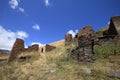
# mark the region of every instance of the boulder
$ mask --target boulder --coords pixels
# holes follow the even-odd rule
[[[112,77],[116,77],[120,79],[120,70],[112,70],[112,69],[108,72],[108,76]]]
[[[24,41],[21,39],[17,38],[12,48],[9,58],[8,62],[9,62],[13,60],[20,54],[25,50],[24,45]]]

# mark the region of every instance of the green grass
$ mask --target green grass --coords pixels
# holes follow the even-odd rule
[[[18,56],[16,60],[15,60],[9,64],[4,63],[0,63],[0,80],[99,80],[119,80],[118,78],[110,77],[108,76],[108,72],[111,68],[114,69],[119,69],[120,59],[118,55],[119,55],[119,48],[118,46],[114,46],[117,48],[113,48],[113,46],[108,46],[104,44],[105,45],[99,46],[94,46],[95,55],[94,55],[96,59],[95,63],[87,63],[77,62],[77,61],[70,58],[69,55],[70,51],[76,47],[74,44],[72,44],[68,46],[64,47],[61,42],[60,46],[53,50],[49,52],[39,53],[41,52],[34,52],[30,53],[26,52]],[[31,58],[23,62],[19,62],[19,57],[21,57],[22,56],[32,56]],[[88,75],[83,69],[84,68],[89,68],[91,71],[90,75],[89,73]],[[109,54],[109,57],[105,58],[104,54]],[[117,55],[114,55],[114,49],[117,53]]]
[[[102,44],[101,46],[97,45],[94,46],[94,51],[95,55],[94,56],[96,57],[107,58],[111,55],[120,55],[120,45],[114,45]]]

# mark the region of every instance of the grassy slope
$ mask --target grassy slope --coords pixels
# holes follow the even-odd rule
[[[29,60],[27,60],[23,62],[19,62],[17,58],[15,61],[8,65],[6,64],[0,63],[0,80],[115,80],[113,79],[117,80],[119,79],[107,76],[108,72],[111,68],[114,69],[119,69],[120,60],[119,56],[111,56],[108,58],[100,58],[98,57],[95,63],[86,63],[86,64],[78,62],[73,60],[68,57],[68,52],[65,50],[69,48],[74,48],[74,45],[71,45],[67,47],[64,46],[64,40],[60,40],[60,41],[52,43],[50,44],[57,47],[55,50],[48,52],[43,53],[37,52],[27,53],[27,52],[20,55],[20,56],[18,57],[23,56],[31,55],[33,57]],[[87,73],[82,69],[87,68],[91,70],[91,74]]]

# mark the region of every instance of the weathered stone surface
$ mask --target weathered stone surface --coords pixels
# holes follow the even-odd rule
[[[110,22],[109,26],[102,29],[97,32],[98,33],[102,35],[102,36],[96,34],[99,41],[99,43],[104,43],[105,42],[113,44],[114,44],[114,38],[116,38],[119,40],[115,40],[118,42],[120,40],[118,38],[120,37],[120,16],[114,16],[110,18]],[[113,42],[111,43],[111,39],[113,39]]]
[[[76,49],[72,50],[71,55],[70,56],[74,59],[79,60],[77,61],[88,62],[92,62],[93,50],[94,41],[89,37],[84,36],[80,36],[82,37],[79,37],[78,42],[78,47]]]
[[[87,74],[91,74],[92,72],[92,70],[91,69],[86,67],[82,67],[80,70],[83,72],[85,72]]]
[[[65,37],[65,45],[68,45],[72,43],[73,39],[73,38],[72,34],[66,34]]]
[[[50,45],[46,44],[45,49],[46,52],[48,52],[56,48],[55,46]]]
[[[108,73],[109,76],[114,77],[120,78],[120,70],[110,70]]]
[[[110,22],[109,28],[108,31],[108,36],[113,38],[117,35],[120,34],[120,16],[113,16],[115,17],[111,17]]]
[[[37,44],[33,44],[35,45],[30,46],[25,50],[29,52],[38,51],[39,49],[39,45]]]
[[[70,42],[71,40],[72,42],[72,34],[66,34],[65,36],[65,40]]]
[[[25,49],[24,48],[24,41],[21,39],[17,38],[14,44],[10,55],[9,58],[8,62],[9,62],[13,60],[20,54],[21,54],[21,51],[22,53]]]
[[[93,29],[92,30],[92,26],[89,25],[83,28],[78,31],[77,37],[84,36],[93,35],[95,33]]]
[[[95,35],[94,36],[95,33],[91,26],[88,26],[80,30],[79,31],[75,38],[78,40],[76,40],[78,43],[77,48],[71,51],[71,52],[70,56],[74,59],[79,60],[77,61],[87,62],[91,62],[94,60],[92,58],[94,53],[93,50],[94,43]]]
[[[111,16],[109,28],[108,30],[109,34],[114,35],[120,34],[120,16],[113,16],[112,18]]]
[[[113,39],[116,35],[120,35],[120,16],[114,16],[110,18],[110,22],[108,30],[104,31],[103,34],[104,35],[103,38],[108,38],[108,39],[112,38]]]

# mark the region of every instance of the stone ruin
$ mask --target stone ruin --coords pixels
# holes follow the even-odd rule
[[[33,44],[35,45],[30,46],[27,48],[24,47],[24,41],[22,39],[18,38],[17,38],[12,48],[8,61],[9,62],[14,61],[12,60],[17,59],[15,58],[23,52],[27,52],[38,51],[39,49],[39,45],[37,44]]]
[[[89,25],[79,30],[77,34],[75,35],[74,40],[74,44],[75,42],[78,47],[78,41],[79,37],[84,36],[89,37],[87,36],[92,36],[90,37],[95,38],[95,33],[91,25]]]
[[[77,37],[78,41],[77,39],[78,43],[78,45],[75,49],[71,51],[70,56],[70,57],[79,61],[86,62],[91,62],[94,60],[92,58],[94,53],[93,50],[94,42],[94,38],[93,40],[94,36],[92,35],[94,35],[94,31],[91,26],[88,26],[82,29],[78,32]]]
[[[104,37],[113,38],[117,35],[120,35],[120,16],[114,16],[110,18],[110,22],[109,27],[106,31],[103,32],[103,35]]]
[[[110,25],[109,25],[110,26],[108,31],[109,33],[112,32],[113,34],[117,35],[117,34],[120,34],[120,16],[113,16],[113,17],[111,17],[111,19],[110,19]],[[114,33],[112,32],[114,29],[112,30],[112,27],[115,27],[116,32],[114,32]],[[109,32],[109,31],[111,31]]]
[[[73,42],[73,38],[72,34],[65,34],[65,45],[69,45]]]
[[[75,38],[78,43],[77,47],[73,50],[71,51],[70,56],[71,57],[74,59],[79,60],[77,61],[87,62],[91,62],[93,61],[92,57],[94,53],[93,50],[93,46],[97,44],[99,45],[103,43],[106,43],[110,45],[120,45],[120,16],[113,16],[112,18],[111,16],[109,27],[107,28],[103,31],[102,32],[103,36],[102,37],[98,35],[96,34],[98,33],[95,33],[91,26],[88,26],[80,30],[79,31],[76,35]]]
[[[40,46],[39,51],[42,53],[46,52],[45,49],[46,51],[45,46],[44,44],[44,46]]]
[[[41,46],[39,49],[40,52],[42,53],[51,51],[56,48],[56,47],[49,44],[44,45],[46,46]]]
[[[107,36],[113,38],[117,35],[120,35],[120,16],[113,16],[115,17],[111,17],[108,31]]]
[[[92,62],[92,60],[93,62],[92,57],[94,53],[93,52],[93,48],[94,42],[90,36],[89,37],[85,36],[80,36],[78,40],[78,42],[79,46],[75,49],[71,51],[71,55],[70,56],[74,59],[79,60],[77,61],[88,62]]]
[[[24,41],[21,39],[17,38],[14,44],[10,55],[8,61],[9,62],[13,60],[20,54],[22,53],[20,52],[24,52],[25,48],[24,50]]]
[[[86,36],[91,35],[92,37],[95,33],[91,25],[89,25],[79,30],[77,34],[77,38],[79,38],[81,36]]]
[[[24,50],[27,52],[31,52],[40,50],[39,49],[39,45],[37,44],[33,44],[35,45],[30,46]]]
[[[45,49],[46,53],[47,52],[51,51],[57,47],[50,45],[46,44]]]

